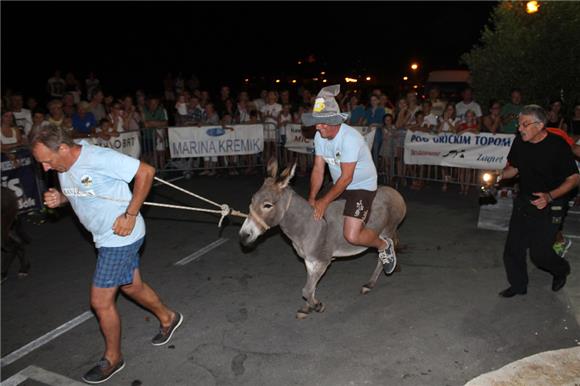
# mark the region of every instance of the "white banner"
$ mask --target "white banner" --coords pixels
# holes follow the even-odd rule
[[[303,137],[300,124],[286,124],[286,135],[287,137],[285,147],[290,151],[308,154],[314,154],[314,139],[308,139]],[[375,128],[371,128],[364,126],[351,126],[362,134],[370,149],[372,149],[373,142],[374,140]]]
[[[447,133],[435,134],[407,131],[405,139],[405,149],[404,160],[405,164],[434,165],[479,169],[501,169],[506,166],[508,154],[515,136],[511,134],[499,134],[483,133],[477,134],[469,133],[461,134]]]
[[[220,126],[182,127],[171,127],[168,129],[171,158],[183,158],[209,156],[237,155],[254,154],[262,152],[264,147],[264,129],[262,124],[256,124],[252,125],[233,125],[224,127]]]
[[[83,138],[88,142],[94,145],[111,148],[134,158],[139,159],[141,151],[139,136],[139,131],[132,131],[128,132],[121,132],[118,137],[111,137],[108,141],[101,138],[89,137],[91,138]]]

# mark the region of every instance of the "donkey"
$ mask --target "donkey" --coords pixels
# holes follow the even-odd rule
[[[299,256],[304,259],[307,272],[306,283],[301,293],[307,303],[296,314],[297,319],[305,319],[312,311],[323,312],[326,307],[315,296],[316,285],[334,258],[355,255],[365,251],[367,247],[348,244],[343,235],[343,220],[344,200],[337,200],[329,205],[323,218],[317,221],[313,217],[313,209],[306,200],[297,194],[288,184],[294,175],[296,164],[285,169],[277,179],[278,162],[273,160],[268,163],[267,171],[268,175],[262,186],[252,197],[248,217],[244,222],[239,233],[241,244],[248,246],[269,228],[279,225],[284,233],[291,239],[294,248]],[[369,220],[367,226],[376,232],[397,242],[398,238],[397,228],[406,215],[406,205],[402,196],[391,187],[380,186],[373,202]],[[361,294],[367,294],[374,287],[382,269],[382,264],[377,255],[377,264],[368,282],[361,287]]]

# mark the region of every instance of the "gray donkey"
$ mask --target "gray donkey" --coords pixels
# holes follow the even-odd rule
[[[317,221],[313,217],[313,209],[306,200],[287,185],[294,175],[296,165],[286,168],[277,179],[278,164],[273,160],[268,163],[268,176],[260,189],[252,197],[248,217],[244,222],[239,234],[242,245],[250,245],[269,228],[279,225],[284,233],[290,238],[298,255],[304,259],[307,271],[307,280],[301,294],[306,301],[305,306],[298,310],[296,317],[303,320],[311,311],[324,312],[325,306],[315,298],[315,291],[318,282],[334,258],[355,255],[365,251],[368,247],[356,246],[348,243],[343,237],[343,218],[344,200],[337,200],[329,205],[323,219]],[[406,205],[401,195],[391,187],[380,186],[372,205],[371,214],[367,226],[376,232],[397,241],[397,228],[406,215]],[[377,258],[377,265],[369,280],[361,289],[361,294],[366,294],[374,287],[382,269],[382,262]]]

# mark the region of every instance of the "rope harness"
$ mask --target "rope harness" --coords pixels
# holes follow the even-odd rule
[[[218,223],[218,227],[221,227],[223,219],[228,215],[232,215],[240,217],[248,217],[248,215],[229,207],[227,204],[219,204],[201,196],[180,187],[157,177],[154,177],[155,180],[168,186],[213,205],[221,209],[218,210],[208,209],[184,206],[177,205],[148,202],[142,203],[145,205],[178,209],[211,213],[222,214]]]

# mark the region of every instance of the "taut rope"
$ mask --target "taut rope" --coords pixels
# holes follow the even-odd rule
[[[145,205],[178,209],[204,212],[221,214],[221,217],[218,223],[218,227],[221,227],[223,219],[228,215],[232,215],[240,217],[248,217],[248,215],[244,213],[238,211],[231,208],[226,204],[219,204],[196,194],[171,183],[157,177],[154,177],[154,179],[177,190],[178,190],[204,201],[220,208],[219,210],[207,209],[176,205],[148,202],[142,203]]]

